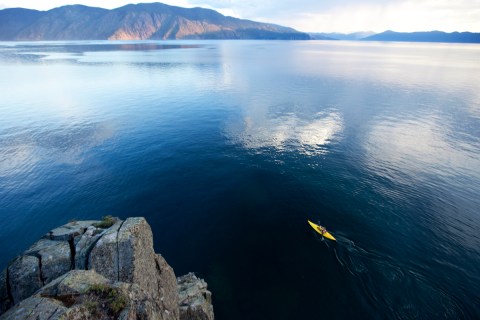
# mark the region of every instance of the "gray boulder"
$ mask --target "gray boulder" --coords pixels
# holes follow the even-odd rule
[[[20,256],[13,261],[8,268],[8,273],[9,279],[8,283],[11,291],[10,293],[13,300],[12,303],[15,304],[30,296],[38,290],[44,285],[41,275],[40,266],[40,262],[38,258],[33,256]]]
[[[41,278],[44,284],[48,283],[72,269],[72,255],[68,241],[55,241],[48,239],[41,239],[34,244],[34,245],[24,252],[24,255],[38,257],[40,265]]]
[[[177,279],[178,284],[179,300],[180,320],[213,320],[214,318],[213,307],[211,303],[211,292],[207,290],[207,284],[204,280],[196,277],[192,272]]]

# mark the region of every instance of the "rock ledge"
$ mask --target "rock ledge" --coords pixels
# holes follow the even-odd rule
[[[72,222],[50,231],[22,254],[14,259],[5,270],[0,273],[0,320],[9,319],[27,320],[32,319],[137,319],[188,320],[193,319],[214,320],[211,295],[204,280],[198,278],[192,273],[176,279],[174,272],[162,256],[154,252],[152,230],[144,218],[136,217],[123,220],[111,217],[107,225],[101,221],[84,221]]]

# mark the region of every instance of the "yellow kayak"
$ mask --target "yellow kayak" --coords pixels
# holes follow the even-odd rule
[[[308,220],[307,220],[310,225],[313,229],[324,237],[331,240],[336,241],[336,239],[323,227],[312,222]]]

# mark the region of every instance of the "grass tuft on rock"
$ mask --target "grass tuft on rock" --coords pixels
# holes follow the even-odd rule
[[[93,284],[87,288],[86,292],[87,296],[91,297],[86,305],[90,313],[95,314],[103,314],[105,313],[114,318],[117,318],[119,314],[127,305],[127,298],[116,288],[114,288],[106,284]]]
[[[97,283],[87,287],[83,293],[56,295],[41,295],[44,297],[55,299],[62,303],[66,307],[72,311],[60,319],[67,320],[89,319],[96,320],[117,320],[121,312],[128,306],[128,298],[119,289],[108,284]]]
[[[98,228],[102,228],[105,229],[111,227],[116,221],[116,219],[110,215],[109,215],[102,217],[102,221],[98,222],[100,223],[95,223],[94,226]]]

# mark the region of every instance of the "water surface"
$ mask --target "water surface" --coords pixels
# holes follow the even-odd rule
[[[153,228],[156,251],[163,254],[179,275],[193,270],[206,279],[213,294],[216,319],[313,319],[324,317],[339,319],[426,319],[479,318],[480,295],[480,45],[322,41],[289,42],[263,41],[147,41],[143,42],[64,42],[0,43],[0,263],[1,267],[50,229],[73,219],[91,219],[110,214],[122,217],[145,216]],[[338,243],[323,241],[308,225],[306,220],[320,221],[337,237]]]

